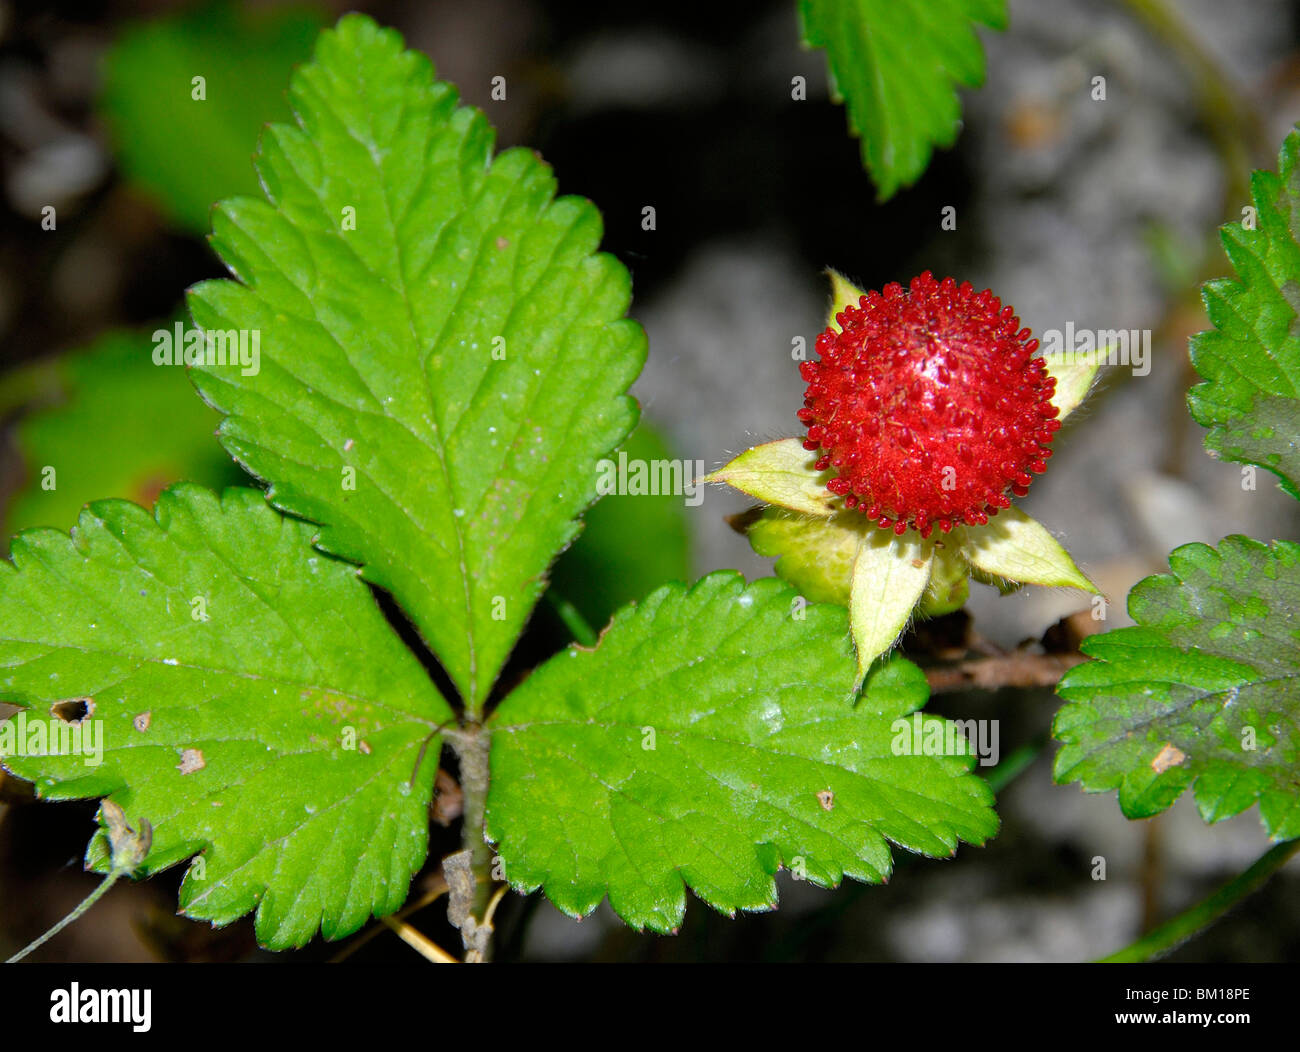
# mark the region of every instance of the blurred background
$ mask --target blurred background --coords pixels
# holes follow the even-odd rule
[[[216,421],[179,371],[151,367],[149,332],[181,317],[185,287],[222,271],[204,240],[212,200],[258,189],[250,161],[262,123],[289,118],[284,86],[322,25],[355,8],[399,29],[498,128],[499,144],[533,146],[555,167],[561,191],[591,197],[606,216],[606,244],[633,272],[636,316],[649,332],[650,360],[635,388],[646,421],[629,442],[635,455],[683,457],[711,469],[757,441],[796,434],[803,389],[790,348],[820,332],[829,302],[823,269],[832,265],[869,289],[928,269],[995,290],[1032,329],[1151,329],[1150,373],[1114,368],[1057,440],[1051,471],[1033,485],[1026,508],[1051,528],[1113,600],[1105,626],[1094,623],[1076,594],[1035,589],[1006,597],[975,585],[968,615],[925,629],[910,641],[919,661],[977,652],[1073,648],[1081,632],[1127,623],[1122,597],[1178,544],[1241,532],[1265,539],[1297,537],[1297,509],[1262,471],[1256,491],[1243,490],[1240,466],[1210,460],[1186,411],[1187,337],[1204,326],[1196,284],[1228,272],[1214,229],[1248,205],[1248,170],[1274,166],[1280,141],[1300,115],[1300,12],[1291,0],[1011,0],[1008,32],[986,33],[987,85],[965,95],[965,129],[916,186],[879,205],[842,110],[828,98],[823,54],[801,48],[793,0],[625,3],[605,8],[530,0],[340,4],[0,2],[0,492],[4,535],[38,524],[68,529],[85,500],[122,495],[146,503],[179,477],[219,486],[242,480],[211,435]],[[781,911],[728,922],[695,901],[675,939],[628,933],[605,908],[579,925],[538,899],[509,896],[498,915],[498,956],[512,960],[1081,961],[1115,950],[1241,871],[1268,847],[1255,810],[1206,828],[1187,797],[1157,820],[1126,822],[1113,797],[1052,785],[1046,733],[1059,702],[1048,690],[940,693],[931,706],[950,717],[1000,719],[1003,756],[1023,745],[1034,760],[998,797],[1004,828],[990,845],[942,863],[901,857],[891,885],[826,891],[783,880]],[[555,571],[556,584],[594,623],[664,580],[734,566],[755,577],[772,571],[724,521],[746,502],[719,488],[692,509],[676,497],[634,507],[607,498]],[[44,960],[418,960],[392,933],[276,956],[257,950],[249,921],[219,931],[175,917],[176,873],[116,889],[90,915],[40,951]],[[0,957],[47,929],[95,885],[80,867],[95,804],[34,804],[25,786],[0,775]],[[1174,959],[1265,962],[1300,958],[1300,859]],[[534,661],[565,642],[558,619],[542,606],[518,662]],[[208,104],[197,122],[160,85],[206,76]],[[408,918],[437,942],[455,944],[439,903]],[[456,847],[456,833],[435,825],[431,857]],[[792,99],[792,77],[806,78],[807,100]],[[47,466],[58,471],[55,490],[40,487]]]

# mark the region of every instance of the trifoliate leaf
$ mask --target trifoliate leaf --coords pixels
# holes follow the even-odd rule
[[[961,550],[972,567],[990,576],[1013,582],[1053,587],[1071,587],[1098,594],[1097,588],[1078,568],[1068,553],[1042,525],[1013,505],[1002,510],[983,526],[966,526],[953,531],[960,536]]]
[[[843,509],[843,502],[826,488],[826,482],[836,474],[832,468],[820,473],[813,466],[821,454],[807,451],[799,438],[788,438],[752,447],[706,477],[705,481],[723,483],[764,502],[808,515],[830,516]]]
[[[1189,343],[1192,365],[1207,382],[1192,388],[1187,399],[1193,416],[1209,430],[1206,447],[1227,459],[1262,466],[1281,476],[1283,488],[1300,499],[1300,307],[1300,245],[1296,240],[1300,225],[1300,129],[1288,135],[1280,155],[1279,174],[1257,170],[1252,179],[1253,210],[1245,223],[1230,223],[1221,228],[1221,240],[1238,278],[1213,280],[1204,286],[1203,297],[1213,329],[1195,335]]]
[[[901,187],[911,185],[925,172],[934,146],[948,147],[956,140],[962,111],[955,87],[979,87],[985,76],[984,54],[973,23],[1002,30],[1007,24],[1006,0],[800,0],[799,7],[805,43],[826,49],[834,93],[847,103],[851,128],[861,139],[863,160],[876,183],[881,201],[890,197]]]
[[[250,156],[259,131],[266,122],[289,117],[284,91],[294,64],[306,60],[322,20],[309,10],[243,10],[221,2],[175,16],[139,24],[126,30],[105,57],[105,85],[101,105],[112,132],[115,149],[124,173],[163,205],[170,218],[196,234],[207,234],[212,204],[226,195],[257,192],[258,186]]]
[[[392,593],[435,651],[473,713],[479,709],[545,585],[546,567],[579,530],[574,518],[596,497],[597,463],[635,424],[636,408],[625,392],[644,361],[644,334],[623,316],[629,301],[629,275],[614,258],[596,252],[602,231],[599,213],[586,200],[554,197],[554,176],[532,151],[513,148],[492,159],[493,132],[480,112],[459,105],[452,87],[434,80],[430,62],[364,16],[348,15],[319,38],[313,62],[296,71],[289,92],[298,123],[267,128],[256,164],[269,200],[228,200],[214,214],[214,245],[241,282],[204,282],[190,296],[196,322],[208,329],[261,331],[261,368],[254,376],[218,363],[195,368],[195,384],[226,417],[219,432],[228,451],[271,485],[271,500],[286,510],[321,524],[319,546],[364,566],[364,577]]]
[[[1228,537],[1215,549],[1199,543],[1180,547],[1170,555],[1171,574],[1147,578],[1130,593],[1129,610],[1138,625],[1087,638],[1082,650],[1094,659],[1067,672],[1057,691],[1068,703],[1057,715],[1053,733],[1063,744],[1054,764],[1058,782],[1079,781],[1088,792],[1118,789],[1123,814],[1136,819],[1162,812],[1190,785],[1204,820],[1210,823],[1242,812],[1258,798],[1262,822],[1274,840],[1300,837],[1300,696],[1294,686],[1300,673],[1300,632],[1294,620],[1300,605],[1300,545],[1278,541],[1271,547],[1244,537]]]
[[[880,883],[891,871],[890,843],[930,856],[950,855],[960,839],[979,845],[997,830],[991,795],[981,778],[969,774],[970,757],[901,753],[898,723],[909,731],[927,693],[924,676],[905,660],[887,664],[873,674],[860,699],[850,696],[855,670],[842,608],[798,603],[794,593],[771,577],[747,585],[736,573],[710,574],[689,590],[671,585],[617,615],[594,652],[571,647],[538,669],[493,713],[488,829],[511,885],[526,892],[541,887],[556,906],[574,917],[590,913],[606,894],[613,909],[633,927],[671,932],[682,922],[687,886],[722,913],[775,907],[775,871],[784,866],[820,886],[835,886],[844,876]],[[917,715],[923,726],[945,726],[945,721]]]
[[[27,480],[10,505],[6,517],[7,536],[33,526],[65,527],[88,501],[118,496],[148,506],[168,484],[184,479],[217,489],[246,479],[221,448],[214,435],[219,418],[196,394],[183,367],[154,365],[150,337],[145,331],[107,334],[86,351],[65,356],[56,366],[62,399],[23,418],[16,428],[16,439]]]
[[[875,529],[864,532],[854,562],[849,607],[850,626],[856,648],[859,684],[874,660],[892,648],[907,626],[930,581],[935,543],[933,539],[922,539],[913,531],[897,537],[887,530]]]
[[[35,783],[39,796],[58,800],[110,795],[134,828],[147,818],[154,836],[143,870],[150,874],[195,856],[181,888],[182,913],[223,925],[256,908],[260,942],[275,948],[302,945],[318,930],[335,939],[400,906],[427,852],[428,805],[440,750],[436,728],[453,715],[419,664],[388,625],[355,568],[312,549],[313,526],[277,515],[256,490],[231,489],[220,498],[198,486],[178,485],[159,497],[155,517],[125,500],[98,501],[83,513],[71,537],[53,530],[30,530],[13,540],[13,564],[0,565],[0,700],[26,708],[0,729],[0,753],[8,770]],[[110,863],[102,830],[87,857],[102,872]],[[64,742],[39,746],[54,730],[65,732]]]

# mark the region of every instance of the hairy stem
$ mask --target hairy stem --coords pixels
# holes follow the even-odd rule
[[[1300,838],[1278,844],[1268,851],[1248,869],[1202,902],[1149,933],[1127,947],[1102,959],[1100,963],[1135,963],[1147,961],[1166,953],[1210,925],[1236,904],[1260,887],[1300,849]]]
[[[71,913],[34,941],[9,959],[6,963],[11,964],[19,962],[43,945],[82,916],[101,899],[123,874],[123,870],[113,869],[101,882]]]
[[[479,723],[471,723],[456,731],[448,733],[448,740],[457,754],[460,768],[460,783],[464,801],[461,860],[468,855],[468,868],[474,885],[467,899],[460,908],[467,910],[470,921],[462,923],[453,918],[465,938],[467,952],[475,959],[486,959],[490,923],[487,919],[487,909],[491,897],[493,852],[486,839],[485,820],[489,775],[490,733]],[[487,925],[487,935],[475,936]],[[453,899],[460,899],[453,884]],[[448,872],[448,883],[452,884],[452,875]],[[446,870],[449,859],[443,863]]]

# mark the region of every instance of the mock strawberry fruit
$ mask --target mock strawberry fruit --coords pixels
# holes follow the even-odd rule
[[[1053,436],[1060,425],[1052,398],[1056,384],[1035,352],[1039,343],[992,291],[976,293],[969,283],[937,282],[928,271],[913,279],[907,290],[896,283],[866,294],[836,316],[841,329],[829,328],[815,342],[820,360],[802,363],[801,372],[808,385],[800,419],[808,426],[805,449],[822,451],[817,470],[836,469],[827,487],[881,526],[902,535],[910,526],[927,538],[936,525],[945,533],[958,524],[982,525],[1011,502],[1009,494],[1024,496],[1034,474],[1044,472]]]

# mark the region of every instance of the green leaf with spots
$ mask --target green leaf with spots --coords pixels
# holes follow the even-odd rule
[[[15,440],[27,479],[6,510],[6,535],[35,526],[66,527],[88,501],[117,496],[149,506],[167,484],[182,480],[220,489],[246,478],[230,460],[213,435],[220,418],[198,398],[182,367],[154,365],[149,333],[125,331],[106,335],[85,351],[69,354],[45,369],[58,392],[53,403],[36,409],[17,424]]]
[[[976,24],[1002,30],[1007,24],[1006,0],[800,0],[799,7],[805,44],[826,49],[834,96],[847,104],[851,129],[860,137],[863,160],[876,183],[881,201],[915,182],[927,169],[934,147],[952,146],[960,127],[961,109],[956,87],[978,88],[985,78],[984,52],[974,28]]]
[[[171,219],[196,234],[207,234],[212,204],[225,195],[257,192],[258,185],[251,161],[252,146],[264,123],[289,117],[284,90],[294,64],[306,60],[322,20],[312,10],[242,10],[222,2],[184,13],[131,26],[112,47],[105,58],[103,95],[100,102],[123,173],[160,203]]]
[[[314,550],[312,525],[279,516],[256,490],[230,489],[221,498],[198,486],[180,485],[162,493],[154,517],[124,500],[99,501],[83,513],[71,536],[47,528],[22,533],[12,544],[13,564],[0,564],[0,700],[25,708],[0,730],[0,755],[8,772],[34,782],[40,797],[56,800],[109,796],[136,829],[145,818],[155,829],[143,873],[156,872],[196,856],[181,887],[182,913],[223,925],[255,909],[258,939],[273,949],[302,945],[319,930],[335,939],[400,906],[427,851],[428,810],[439,750],[438,726],[452,717],[450,709],[385,620],[355,568]],[[107,870],[107,843],[102,829],[87,852],[92,867]]]
[[[1068,671],[1057,691],[1067,703],[1056,716],[1054,734],[1064,744],[1056,758],[1055,775],[1059,782],[1078,781],[1091,792],[1118,790],[1121,810],[1132,819],[1161,813],[1190,785],[1203,818],[1210,823],[1238,814],[1259,800],[1262,823],[1276,841],[1300,836],[1300,638],[1294,615],[1300,607],[1300,544],[1277,541],[1271,546],[1235,535],[1223,540],[1217,549],[1198,543],[1177,548],[1170,556],[1171,573],[1145,579],[1130,594],[1129,609],[1137,625],[1088,638],[1082,648],[1093,660]]]
[[[898,660],[875,671],[859,698],[850,693],[857,669],[842,607],[798,603],[796,593],[772,577],[748,584],[737,574],[721,571],[688,588],[668,586],[617,615],[596,650],[569,649],[538,668],[490,718],[492,775],[487,824],[510,884],[523,891],[541,888],[560,909],[574,917],[589,914],[606,895],[613,909],[634,928],[673,931],[682,921],[687,887],[722,913],[775,907],[775,872],[784,865],[820,886],[836,886],[844,876],[881,883],[892,870],[890,843],[929,856],[950,856],[960,840],[980,845],[997,830],[991,794],[966,755],[925,755],[923,741],[954,726],[918,712],[928,696],[924,676],[914,665]]]
[[[625,268],[598,250],[601,216],[587,200],[554,196],[555,178],[533,151],[513,148],[493,158],[493,134],[481,112],[459,105],[453,88],[434,79],[430,61],[363,16],[349,15],[320,36],[313,61],[296,72],[289,91],[297,123],[267,128],[256,164],[268,198],[225,201],[214,214],[214,245],[239,280],[202,283],[190,295],[195,322],[210,330],[253,330],[261,333],[260,371],[250,376],[234,364],[196,366],[195,383],[225,417],[219,435],[232,456],[270,484],[270,498],[280,508],[320,524],[318,545],[363,567],[364,578],[392,593],[440,659],[473,713],[478,712],[544,587],[548,565],[578,533],[577,518],[596,496],[597,462],[626,437],[638,415],[626,391],[644,361],[644,334],[625,314],[631,289]]]
[[[1284,490],[1300,499],[1300,242],[1300,129],[1288,135],[1281,151],[1278,172],[1256,171],[1252,179],[1253,215],[1248,216],[1249,226],[1234,222],[1221,228],[1221,241],[1238,277],[1207,282],[1202,293],[1212,328],[1193,337],[1189,344],[1192,363],[1205,382],[1191,389],[1188,398],[1191,414],[1210,430],[1205,443],[1211,452],[1230,460],[1262,466],[1280,476]]]

